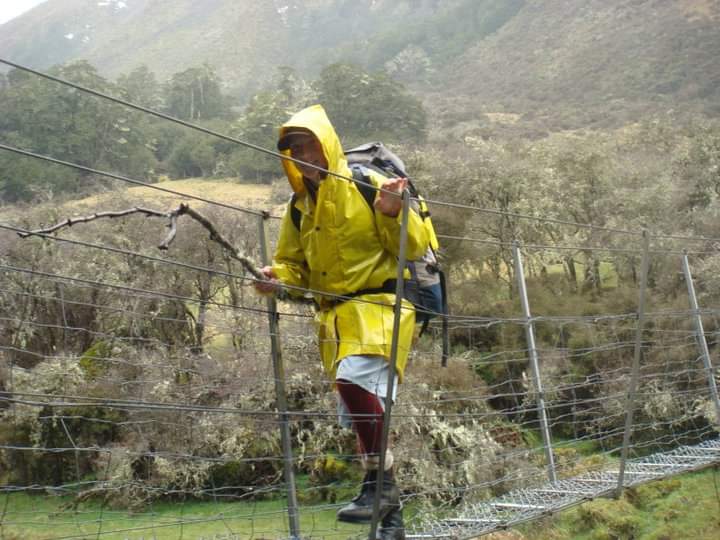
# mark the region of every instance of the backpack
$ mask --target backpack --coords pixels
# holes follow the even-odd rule
[[[427,205],[406,173],[403,161],[379,142],[371,142],[346,151],[345,155],[357,188],[373,212],[376,190],[367,173],[369,169],[389,178],[396,177],[408,178],[408,186],[411,196],[415,199],[413,208],[420,216],[430,236],[430,245],[427,251],[420,259],[406,262],[411,276],[405,283],[404,296],[416,307],[416,321],[422,324],[419,336],[425,332],[431,319],[439,315],[443,318],[442,324],[443,332],[443,363],[445,367],[449,351],[447,292],[444,274],[439,266],[437,258],[438,242]],[[300,230],[301,213],[294,205],[295,195],[290,205],[291,219],[297,229]],[[364,294],[376,291],[358,291]]]

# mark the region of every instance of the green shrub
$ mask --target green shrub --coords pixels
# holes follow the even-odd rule
[[[352,497],[361,479],[359,468],[351,466],[348,462],[333,455],[326,455],[315,460],[309,477],[309,486],[312,488],[303,490],[303,503],[310,504],[325,501],[332,503]]]
[[[83,353],[78,362],[87,380],[94,380],[105,373],[109,367],[107,360],[112,355],[112,345],[105,341],[97,341],[90,348]]]

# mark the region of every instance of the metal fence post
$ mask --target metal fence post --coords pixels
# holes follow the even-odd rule
[[[716,416],[716,422],[720,425],[720,400],[716,383],[711,359],[698,304],[686,250],[682,258],[684,274],[688,290],[690,305],[692,311],[694,315],[694,322],[697,340],[701,353],[705,370],[707,375],[710,393],[714,403]]]
[[[284,368],[281,351],[279,329],[279,318],[275,296],[268,295],[266,300],[267,306],[271,346],[271,352],[274,372],[277,407],[280,420],[280,430],[284,459],[284,477],[287,488],[289,528],[292,540],[300,540],[300,533],[299,516],[296,487],[293,464],[293,458],[286,396]],[[262,261],[266,265],[270,264],[269,251],[267,242],[266,223],[267,216],[259,216],[259,235]]]
[[[639,296],[635,340],[634,355],[628,392],[626,398],[626,415],[623,439],[616,492],[616,497],[621,496],[624,486],[624,476],[629,450],[635,406],[637,388],[642,350],[642,338],[644,327],[647,282],[649,263],[649,235],[647,230],[643,230],[643,251],[641,267]]]
[[[399,341],[400,322],[402,311],[402,301],[404,293],[404,273],[406,262],[409,211],[410,205],[410,194],[406,188],[402,195],[402,209],[399,251],[398,258],[393,328],[387,387],[387,399],[386,397],[377,478],[377,486],[381,486],[384,478],[385,456],[388,444],[392,406],[392,397],[394,393],[397,360]],[[370,532],[368,538],[371,540],[375,540],[379,518],[379,514],[381,495],[381,490],[377,488],[374,500]]]
[[[519,294],[522,306],[527,345],[533,380],[537,394],[537,407],[547,462],[548,476],[551,483],[555,483],[557,479],[548,421],[541,376],[534,332],[534,326],[531,316],[521,255],[518,242],[514,240],[512,248]]]

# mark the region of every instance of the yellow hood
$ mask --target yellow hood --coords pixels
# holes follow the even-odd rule
[[[324,109],[321,105],[314,105],[297,112],[279,129],[279,138],[283,137],[286,132],[295,128],[303,128],[312,132],[321,143],[325,157],[328,163],[328,171],[342,176],[349,177],[349,170],[339,138]],[[303,195],[306,190],[301,173],[293,161],[287,160],[281,160],[292,190],[299,195]],[[281,151],[282,155],[290,156],[290,150]]]

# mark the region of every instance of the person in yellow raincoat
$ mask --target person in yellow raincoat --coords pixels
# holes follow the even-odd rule
[[[383,485],[378,487],[376,480],[389,368],[401,223],[401,194],[408,180],[401,178],[388,179],[371,171],[363,171],[376,187],[383,187],[375,196],[373,209],[354,183],[337,134],[321,105],[315,105],[299,111],[280,128],[278,148],[282,153],[304,163],[283,160],[283,166],[294,194],[282,221],[273,264],[262,269],[267,281],[255,284],[259,292],[272,293],[283,284],[312,290],[318,309],[316,318],[322,364],[339,394],[338,407],[342,424],[351,423],[357,437],[366,474],[359,495],[337,513],[338,520],[359,523],[370,522],[376,489],[381,491],[380,537],[387,540],[399,540],[405,537],[398,489],[394,481],[392,453],[386,453]],[[413,335],[415,314],[412,304],[403,299],[397,362],[396,382],[402,382]],[[422,256],[428,248],[429,236],[421,217],[412,209],[409,216],[406,259],[413,260]]]

